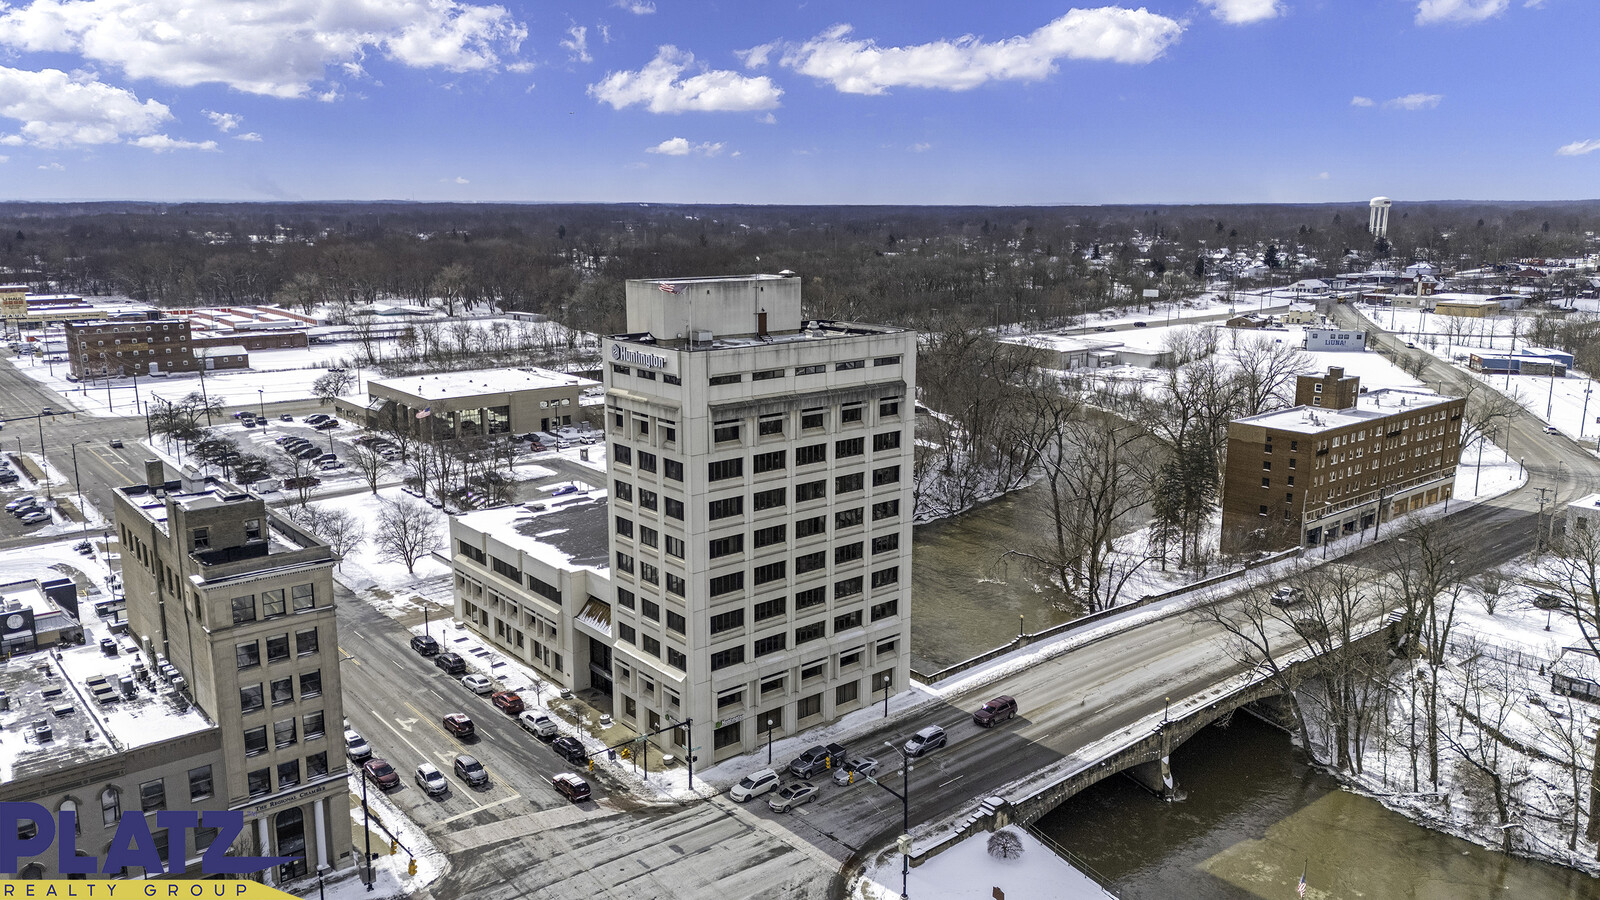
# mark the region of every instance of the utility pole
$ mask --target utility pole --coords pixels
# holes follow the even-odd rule
[[[1546,499],[1545,494],[1551,488],[1541,487],[1536,488],[1539,495],[1539,509],[1537,514],[1535,527],[1536,535],[1536,552],[1544,550],[1544,541],[1542,524]]]

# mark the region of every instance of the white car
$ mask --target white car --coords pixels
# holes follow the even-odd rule
[[[493,684],[488,678],[480,674],[473,673],[462,676],[461,680],[463,684],[477,694],[490,694],[493,690]]]
[[[770,792],[778,787],[779,781],[779,774],[769,767],[752,773],[741,780],[730,789],[729,797],[737,802],[744,802],[754,797]]]
[[[445,793],[449,788],[448,782],[440,769],[431,763],[423,763],[416,768],[415,778],[419,786],[429,795],[437,795]]]
[[[344,737],[347,755],[351,760],[360,763],[372,757],[372,750],[366,740],[355,729],[347,729],[344,733]]]

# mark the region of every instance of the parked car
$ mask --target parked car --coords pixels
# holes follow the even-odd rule
[[[414,635],[410,641],[410,648],[426,657],[433,656],[439,653],[439,643],[429,635]]]
[[[572,445],[569,441],[563,439],[556,441],[555,446],[557,450],[566,450],[571,449]]]
[[[296,490],[318,486],[321,483],[320,478],[310,475],[292,477],[284,480],[283,485],[284,489],[291,490]]]
[[[473,673],[462,676],[461,680],[463,684],[475,693],[481,695],[493,692],[493,685],[489,678],[480,674]]]
[[[21,480],[15,473],[9,470],[0,472],[0,483],[7,484],[14,484]]]
[[[316,458],[316,462],[322,462],[337,461],[338,459],[337,455],[332,452],[325,452]]]
[[[313,447],[302,447],[295,451],[294,455],[303,460],[310,461],[317,459],[321,455],[321,451],[317,448]]]
[[[973,714],[973,722],[982,727],[991,727],[1001,721],[1015,717],[1018,708],[1015,699],[1009,696],[1003,695],[991,700]]]
[[[368,760],[363,766],[364,774],[381,790],[398,787],[400,783],[400,778],[397,771],[386,760],[379,758],[374,758]]]
[[[336,471],[344,468],[344,464],[337,460],[322,462],[318,464],[320,471]]]
[[[245,418],[241,420],[241,425],[246,429],[251,429],[255,428],[257,424],[257,420],[253,418]]]
[[[423,763],[418,766],[415,773],[415,778],[419,786],[429,795],[439,795],[448,791],[448,782],[441,771],[431,763]]]
[[[1553,425],[1546,425],[1544,431],[1548,434],[1561,434],[1560,429]]]
[[[459,738],[466,738],[475,735],[475,726],[471,718],[462,713],[453,713],[443,717],[442,722],[446,731]]]
[[[777,772],[769,767],[749,774],[731,788],[729,794],[730,798],[737,802],[744,802],[754,797],[773,791],[778,787],[780,778]]]
[[[29,526],[49,523],[51,520],[51,515],[43,510],[37,510],[28,513],[20,518],[23,525]]]
[[[13,515],[20,519],[31,514],[44,511],[42,507],[36,501],[20,507],[12,511]]]
[[[555,739],[552,743],[552,748],[557,754],[575,765],[588,765],[589,757],[580,740],[571,736],[562,736]]]
[[[1302,597],[1303,593],[1302,589],[1285,586],[1282,586],[1276,589],[1270,600],[1272,605],[1282,608],[1288,607],[1299,601]]]
[[[947,744],[947,735],[942,727],[934,725],[925,727],[914,734],[904,745],[903,749],[906,756],[914,758],[919,757],[943,747]]]
[[[552,783],[557,790],[572,803],[579,803],[591,798],[591,788],[585,780],[573,773],[561,773],[552,777]]]
[[[1135,328],[1142,328],[1147,327],[1147,323],[1143,321],[1136,321],[1131,324]]]
[[[289,414],[281,414],[279,418],[284,422],[293,422],[295,421],[293,416]]]
[[[316,413],[306,417],[304,420],[306,424],[315,425],[330,418],[327,414]]]
[[[778,791],[776,795],[769,801],[769,808],[778,813],[787,812],[798,806],[815,799],[819,789],[815,784],[804,781],[789,784]]]
[[[843,745],[832,743],[826,746],[819,745],[806,750],[790,764],[789,771],[796,776],[802,778],[809,778],[818,773],[846,762],[848,751]]]
[[[548,741],[553,739],[559,732],[559,728],[554,719],[545,714],[539,714],[529,711],[524,711],[518,717],[518,724],[525,730],[539,739]]]
[[[877,759],[872,757],[855,757],[850,759],[833,771],[833,779],[835,783],[842,786],[852,784],[856,781],[875,775],[878,770],[879,764]]]
[[[28,495],[16,498],[7,503],[5,507],[6,511],[13,512],[21,507],[34,505],[37,498],[32,495]]]
[[[120,449],[124,447],[123,441],[119,438],[112,438],[109,443],[110,447],[116,449]]]
[[[454,652],[440,653],[434,657],[434,664],[450,675],[460,675],[465,673],[466,667],[464,659]]]
[[[575,484],[568,484],[554,489],[551,493],[552,496],[560,496],[578,493],[580,489]]]
[[[340,427],[339,421],[335,419],[329,419],[313,426],[317,430],[322,431],[333,430]]]
[[[372,751],[370,746],[364,738],[354,729],[346,729],[344,733],[345,746],[348,758],[355,762],[360,763],[364,762],[372,757]]]
[[[454,769],[457,775],[461,778],[471,787],[486,786],[490,783],[488,774],[480,762],[470,755],[457,755],[454,761]]]
[[[506,691],[493,693],[491,700],[496,707],[510,714],[516,714],[522,712],[525,708],[525,704],[517,693]]]

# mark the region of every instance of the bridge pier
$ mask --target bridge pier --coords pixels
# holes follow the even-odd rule
[[[1125,770],[1126,775],[1161,799],[1169,802],[1182,798],[1176,787],[1170,764],[1170,756],[1173,745],[1172,730],[1164,723],[1156,732],[1159,743],[1159,759],[1132,766]]]

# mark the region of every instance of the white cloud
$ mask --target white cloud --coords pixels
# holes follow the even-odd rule
[[[51,69],[36,72],[0,67],[0,117],[18,120],[23,123],[19,133],[4,136],[0,142],[12,145],[30,144],[39,146],[88,145],[116,143],[131,135],[146,135],[173,118],[169,108],[154,100],[139,101],[132,92],[97,81],[90,76]]]
[[[741,51],[735,51],[735,54],[747,68],[763,68],[768,64],[771,54],[780,46],[776,43],[763,44]]]
[[[141,137],[129,142],[131,145],[152,150],[158,153],[179,150],[191,150],[214,151],[218,150],[218,144],[213,140],[198,142],[174,138],[164,134],[158,134]]]
[[[224,133],[229,133],[235,130],[242,122],[242,116],[229,113],[221,113],[207,110],[203,113],[208,117],[214,126]]]
[[[247,133],[243,133],[235,136],[236,140],[248,142],[261,142],[263,139],[259,133],[251,132]]]
[[[908,149],[912,152],[917,153],[922,153],[932,148],[932,144],[927,142],[920,142],[911,145]]]
[[[1148,63],[1160,57],[1180,37],[1184,26],[1175,20],[1146,11],[1105,7],[1088,10],[1074,9],[1029,34],[988,43],[973,35],[904,47],[879,47],[872,41],[850,39],[851,26],[841,24],[786,52],[780,63],[831,84],[841,92],[874,95],[901,86],[956,90],[971,89],[992,80],[1038,81],[1053,74],[1060,59]]]
[[[1510,0],[1420,0],[1415,20],[1418,25],[1453,23],[1469,24],[1479,22],[1500,14],[1508,8]]]
[[[1358,96],[1351,97],[1350,105],[1357,107],[1371,107],[1375,105],[1374,101],[1370,97]]]
[[[6,155],[0,155],[0,164],[3,164],[9,162],[10,157]]]
[[[566,31],[569,37],[560,41],[559,45],[570,53],[573,59],[580,62],[587,63],[594,61],[587,49],[587,28],[574,24]]]
[[[1441,94],[1413,93],[1385,101],[1383,105],[1385,109],[1396,109],[1412,111],[1436,108],[1444,98]]]
[[[757,119],[758,123],[763,124],[772,125],[777,123],[777,118],[773,113],[769,112]]]
[[[695,64],[693,54],[664,44],[655,57],[640,70],[609,73],[601,82],[588,86],[588,94],[616,109],[642,104],[653,113],[679,113],[687,111],[749,111],[776,108],[783,92],[766,76],[750,78],[729,70],[703,70],[686,78],[679,78]]]
[[[636,15],[648,15],[656,12],[656,6],[653,0],[618,0],[612,5]]]
[[[464,185],[470,183],[465,177],[458,176],[454,179],[454,183]]]
[[[447,0],[166,0],[32,0],[24,5],[0,6],[0,45],[19,52],[77,52],[88,60],[118,67],[129,76],[184,86],[216,82],[244,92],[282,97],[311,94],[312,85],[325,79],[328,68],[358,61],[375,50],[408,67],[467,71],[495,69],[502,55],[515,53],[528,32],[504,7]]]
[[[645,149],[649,153],[670,156],[684,156],[695,154],[711,157],[719,155],[726,145],[721,142],[705,142],[698,144],[693,144],[682,136],[663,141],[658,145]],[[737,151],[732,155],[739,156]]]
[[[1278,17],[1281,12],[1277,0],[1200,0],[1204,5],[1210,8],[1214,17],[1228,24],[1238,25],[1255,23]]]
[[[61,164],[56,162],[46,164],[42,164],[37,167],[39,170],[52,171],[64,171],[65,167]]]
[[[1600,139],[1578,141],[1564,145],[1557,149],[1556,154],[1563,156],[1581,156],[1600,150]]]
[[[1325,171],[1319,173],[1313,177],[1313,180],[1325,181],[1330,180],[1330,173]]]

